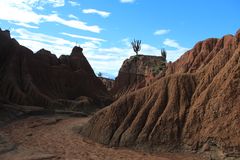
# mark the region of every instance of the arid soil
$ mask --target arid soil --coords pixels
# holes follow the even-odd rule
[[[180,154],[173,154],[167,153],[156,155],[152,155],[148,153],[138,152],[127,149],[107,148],[104,146],[85,139],[78,134],[78,130],[80,126],[87,122],[89,118],[78,118],[58,116],[52,117],[40,116],[35,117],[31,117],[14,122],[0,129],[1,134],[6,136],[10,139],[11,143],[17,144],[12,149],[12,151],[6,153],[0,154],[0,160],[54,160],[58,159],[59,160],[63,159],[70,160],[127,160],[125,159],[134,160],[178,160],[182,159],[187,160],[193,160],[204,159],[198,155]],[[0,147],[1,150],[1,144]]]

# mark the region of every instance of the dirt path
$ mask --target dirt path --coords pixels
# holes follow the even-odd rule
[[[124,149],[118,149],[108,148],[102,145],[86,140],[80,136],[74,128],[78,128],[75,126],[80,126],[88,121],[88,118],[69,118],[55,117],[53,118],[40,116],[42,117],[31,117],[21,120],[12,123],[5,127],[0,129],[0,131],[9,137],[13,143],[17,144],[16,149],[10,152],[0,155],[0,160],[57,160],[55,159],[63,160],[61,159],[70,160],[181,160],[179,159],[189,160],[200,159],[199,157],[188,155],[180,154],[182,155],[171,155],[167,154],[161,155],[152,155],[145,153]]]

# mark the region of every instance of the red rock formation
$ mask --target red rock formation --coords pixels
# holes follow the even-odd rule
[[[121,67],[118,75],[115,80],[113,89],[111,91],[114,96],[115,94],[115,97],[119,97],[124,94],[135,90],[143,87],[150,84],[153,79],[156,75],[160,74],[163,69],[165,66],[165,62],[163,57],[159,56],[153,56],[140,55],[136,56],[132,56],[128,59],[124,61]]]
[[[81,134],[95,141],[112,146],[125,146],[139,148],[147,150],[176,150],[180,149],[184,150],[205,151],[207,145],[215,159],[232,156],[240,157],[240,116],[240,39],[240,30],[235,36],[229,35],[219,39],[208,39],[199,43],[191,50],[187,52],[177,61],[169,65],[166,72],[166,76],[161,78],[151,85],[121,97],[111,105],[96,113],[86,125],[82,129]]]
[[[114,85],[114,80],[112,79],[107,78],[103,77],[99,77],[99,78],[103,83],[106,87],[108,91],[111,91]]]
[[[74,47],[70,56],[61,56],[59,59],[48,51],[42,49],[35,54],[27,48],[18,44],[16,40],[11,39],[9,31],[0,31],[0,97],[14,104],[23,105],[28,105],[41,106],[47,108],[70,108],[77,105],[73,101],[77,100],[81,95],[92,99],[94,107],[108,104],[110,100],[110,97],[105,87],[99,79],[95,75],[90,65],[82,52],[83,49],[79,47]],[[69,107],[65,105],[69,103]]]

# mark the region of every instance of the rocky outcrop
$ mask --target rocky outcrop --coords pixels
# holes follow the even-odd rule
[[[99,77],[99,78],[106,87],[108,91],[111,91],[114,86],[114,80],[112,79],[107,78],[103,77]]]
[[[239,129],[240,119],[240,43],[239,39],[240,31],[235,36],[227,35],[220,39],[210,39],[197,43],[192,50],[188,51],[178,60],[168,66],[165,76],[161,78],[148,87],[137,90],[121,97],[111,105],[96,113],[86,125],[82,129],[81,134],[97,142],[112,146],[124,146],[137,148],[154,151],[173,150],[210,151],[212,159],[222,159],[225,157],[240,157],[240,131]]]
[[[160,74],[165,68],[165,59],[161,56],[152,56],[142,55],[138,55],[136,56],[132,56],[128,59],[124,61],[121,67],[118,75],[115,80],[113,88],[111,91],[113,95],[117,98],[127,93],[151,84],[154,78],[155,77]]]
[[[43,49],[39,51],[35,54],[27,48],[18,44],[18,42],[10,37],[9,31],[4,31],[0,30],[0,98],[13,104],[28,106],[40,106],[49,109],[70,109],[73,107],[77,110],[81,110],[82,105],[87,103],[89,107],[98,108],[104,106],[110,102],[111,98],[106,88],[100,80],[95,75],[92,68],[83,54],[83,49],[79,47],[74,47],[72,51],[71,55],[58,58],[50,52]],[[89,101],[86,103],[80,98],[82,96]]]

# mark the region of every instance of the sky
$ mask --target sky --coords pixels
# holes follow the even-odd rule
[[[198,41],[213,37],[220,38],[226,34],[234,34],[240,27],[240,14],[239,10],[240,0],[0,0],[0,28],[10,30],[12,37],[16,39],[20,44],[32,49],[34,53],[43,48],[47,49],[58,56],[63,55],[69,55],[74,46],[79,45],[83,48],[83,52],[96,73],[101,72],[105,77],[113,78],[117,75],[120,67],[125,59],[135,54],[132,49],[130,44],[133,39],[142,40],[142,49],[138,54],[151,55],[160,55],[162,47],[167,50],[167,61],[175,61],[184,53],[195,45]]]

